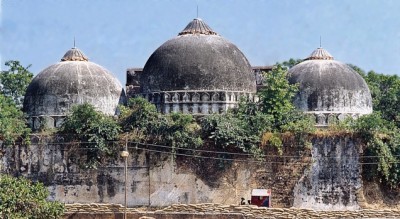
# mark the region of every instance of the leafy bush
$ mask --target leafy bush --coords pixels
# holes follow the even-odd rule
[[[201,137],[200,127],[195,121],[192,115],[187,115],[179,113],[172,113],[174,114],[166,115],[168,123],[166,130],[163,137],[166,141],[165,143],[172,146],[174,148],[197,148],[203,144]]]
[[[195,121],[192,115],[187,115],[179,113],[174,113],[165,115],[158,113],[156,107],[143,98],[140,97],[136,98],[130,98],[128,108],[124,108],[120,121],[124,131],[130,133],[133,140],[139,141],[145,143],[153,143],[165,145],[172,147],[174,153],[176,148],[195,148],[201,146],[203,143],[199,126]]]
[[[150,103],[144,98],[139,97],[137,98],[130,98],[128,102],[128,107],[122,107],[121,109],[120,122],[124,131],[129,132],[136,129],[146,134],[152,133],[154,131],[151,129],[157,129],[156,127],[160,125],[161,121],[160,118],[162,115],[158,113],[155,105]]]
[[[16,178],[6,175],[0,175],[0,214],[2,219],[14,219],[18,218],[31,219],[36,219],[61,218],[64,212],[64,206],[62,203],[46,201],[46,199],[49,195],[49,190],[40,183],[34,183],[22,177]]]
[[[366,143],[366,147],[363,154],[364,157],[362,161],[364,163],[372,163],[372,165],[364,166],[363,169],[363,174],[366,178],[371,180],[379,176],[381,182],[393,188],[398,187],[400,180],[399,164],[400,158],[398,155],[400,154],[400,131],[393,122],[390,122],[382,118],[381,114],[378,111],[372,114],[363,116],[355,120],[348,120],[347,122],[351,124],[350,126]]]
[[[13,145],[18,138],[23,137],[26,143],[29,143],[29,139],[28,136],[31,130],[27,127],[25,118],[21,110],[17,108],[17,107],[13,101],[10,97],[6,97],[0,93],[0,139],[5,142],[2,143],[7,146]]]
[[[227,114],[225,115],[211,115],[204,118],[201,123],[202,129],[205,134],[208,138],[213,139],[216,146],[222,146],[222,148],[226,148],[228,146],[234,146],[240,149],[244,152],[248,152],[257,147],[261,137],[254,133],[249,132],[246,122],[234,116],[234,114]]]
[[[112,117],[105,115],[100,112],[96,111],[92,105],[85,103],[85,104],[74,106],[70,115],[67,116],[60,130],[61,133],[75,134],[78,141],[81,141],[80,146],[87,149],[88,162],[84,164],[86,168],[95,168],[106,155],[110,155],[114,153],[114,146],[107,143],[111,141],[117,140],[121,129],[117,122]]]
[[[214,145],[218,146],[222,146],[222,149],[231,146],[235,147],[244,152],[253,154],[256,158],[264,155],[259,146],[261,139],[261,135],[265,132],[270,130],[272,125],[273,117],[270,115],[265,114],[260,111],[258,104],[244,99],[242,99],[239,104],[238,108],[234,109],[226,114],[216,114],[207,116],[202,119],[201,124],[203,135],[208,138],[214,140]]]

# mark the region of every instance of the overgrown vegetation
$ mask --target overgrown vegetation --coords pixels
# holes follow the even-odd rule
[[[45,200],[49,196],[49,192],[45,186],[41,183],[34,183],[22,177],[18,178],[15,178],[8,175],[0,175],[0,214],[1,218],[6,219],[47,219],[51,218],[54,219],[61,218],[64,212],[64,205],[58,202],[52,202]]]
[[[261,136],[263,132],[268,130],[272,120],[270,117],[263,115],[256,111],[255,112],[238,110],[233,110],[223,115],[217,115],[217,114],[208,116],[202,119],[201,124],[204,137],[212,140],[216,148],[220,150],[226,149],[229,147],[233,147],[243,152],[252,154],[260,158],[263,154],[259,146]],[[247,108],[248,105],[242,103],[242,108]],[[257,122],[255,118],[259,119]]]
[[[84,165],[85,168],[96,168],[101,161],[108,155],[116,154],[114,153],[118,149],[115,144],[108,142],[118,140],[119,134],[121,129],[119,125],[113,118],[95,110],[95,109],[92,105],[85,103],[87,104],[77,105],[72,108],[71,115],[67,116],[60,130],[61,133],[75,135],[75,140],[79,141],[79,146],[86,149],[87,153],[87,161]]]
[[[367,163],[379,163],[376,165],[364,166],[364,174],[368,179],[373,180],[377,175],[381,176],[381,180],[392,188],[398,187],[400,176],[398,161],[399,162],[398,156],[400,151],[400,130],[393,123],[383,119],[381,114],[378,112],[361,118],[354,122],[354,130],[360,134],[363,139],[368,143],[364,153],[365,157],[362,162]]]
[[[26,121],[24,116],[22,112],[15,104],[11,98],[0,94],[0,140],[2,140],[4,145],[7,146],[13,145],[18,139],[22,137],[25,143],[29,142],[29,137],[30,129],[26,125]]]
[[[121,107],[121,111],[120,122],[124,132],[130,133],[131,140],[143,143],[152,143],[171,147],[174,153],[179,148],[197,148],[203,144],[201,137],[201,131],[199,126],[196,122],[192,115],[187,115],[179,113],[174,113],[166,115],[157,112],[157,110],[155,106],[144,99],[139,97],[140,98],[134,98],[129,100],[128,107]]]
[[[26,124],[26,120],[21,110],[23,98],[25,91],[33,76],[33,74],[28,71],[29,66],[25,68],[17,61],[8,61],[4,64],[9,68],[7,70],[1,71],[0,78],[0,138],[5,146],[13,145],[16,141],[22,137],[24,143],[29,143],[28,135],[30,131]]]
[[[366,144],[364,151],[363,158],[361,162],[364,163],[363,168],[363,176],[368,180],[374,180],[378,179],[382,184],[387,186],[392,189],[399,188],[400,182],[400,171],[399,167],[400,161],[400,78],[396,75],[389,75],[379,74],[373,71],[366,73],[360,68],[353,65],[349,65],[355,70],[365,79],[371,92],[373,104],[374,113],[370,115],[366,115],[356,120],[349,119],[341,124],[342,128],[357,133]]]
[[[242,100],[238,107],[223,115],[214,115],[204,118],[202,125],[202,129],[208,137],[214,139],[216,145],[227,146],[234,146],[247,153],[251,153],[256,157],[261,157],[264,155],[260,145],[277,147],[278,151],[282,152],[282,141],[280,133],[285,132],[291,132],[303,146],[308,144],[308,140],[306,136],[314,131],[314,121],[303,113],[296,110],[293,104],[293,99],[298,89],[297,85],[290,85],[287,79],[287,68],[278,64],[269,72],[264,74],[264,82],[266,86],[258,93],[259,101],[255,102],[246,100]]]

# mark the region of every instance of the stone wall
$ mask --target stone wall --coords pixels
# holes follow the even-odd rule
[[[260,187],[255,174],[257,170],[263,168],[261,164],[254,163],[250,165],[246,162],[232,162],[224,168],[220,169],[221,173],[215,178],[202,178],[194,173],[191,169],[196,167],[194,158],[178,158],[180,164],[166,151],[162,153],[156,153],[141,149],[129,148],[130,155],[128,160],[127,197],[128,206],[165,206],[177,203],[185,204],[211,202],[231,204],[236,204],[240,202],[241,198],[250,199],[251,189]],[[86,161],[85,151],[64,143],[55,143],[50,139],[38,141],[33,139],[31,146],[17,146],[13,148],[7,148],[5,154],[2,158],[1,169],[3,173],[24,176],[33,180],[43,182],[50,192],[50,199],[68,203],[114,203],[123,204],[125,191],[124,174],[124,163],[121,158],[109,159],[104,165],[92,170],[86,170],[81,168]],[[219,165],[211,162],[211,165]],[[207,165],[207,161],[202,163]]]
[[[342,209],[352,210],[359,209],[356,196],[357,190],[361,188],[362,184],[360,175],[359,156],[360,147],[355,143],[353,138],[347,137],[326,137],[313,140],[312,156],[314,160],[310,168],[306,170],[304,174],[294,189],[294,201],[293,206],[303,208],[308,208],[324,210],[344,210]]]
[[[272,189],[272,197],[271,202],[273,207],[290,207],[294,205],[299,207],[316,208],[334,205],[344,209],[353,208],[356,204],[355,191],[360,185],[359,172],[357,164],[358,160],[358,147],[351,138],[345,137],[334,140],[315,137],[313,141],[314,146],[312,151],[290,143],[295,140],[287,141],[281,157],[274,148],[266,148],[267,156],[264,160],[260,162],[248,157],[233,156],[234,161],[223,161],[216,159],[207,159],[184,156],[172,157],[168,151],[153,152],[157,149],[150,146],[139,148],[133,146],[129,148],[130,155],[128,159],[127,200],[128,206],[168,206],[174,204],[185,204],[218,203],[226,205],[238,204],[242,198],[250,200],[252,189],[258,188]],[[33,180],[43,182],[48,188],[51,194],[49,199],[69,203],[110,203],[123,204],[125,191],[124,174],[124,161],[118,157],[108,159],[104,165],[92,170],[85,170],[80,167],[86,162],[86,151],[75,146],[50,138],[38,138],[34,137],[30,146],[18,146],[6,149],[6,154],[2,157],[1,170],[6,173],[25,176]],[[328,155],[335,155],[330,159],[324,159]],[[347,196],[347,203],[343,202]],[[211,154],[205,156],[217,156]]]

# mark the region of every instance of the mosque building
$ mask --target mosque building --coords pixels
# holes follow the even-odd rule
[[[51,128],[60,127],[65,117],[73,105],[88,103],[92,104],[97,110],[109,115],[116,115],[118,104],[125,104],[125,93],[119,81],[107,70],[103,67],[90,61],[78,48],[74,47],[66,52],[61,61],[48,67],[35,76],[29,85],[26,92],[23,105],[23,111],[27,114],[30,127],[34,130],[38,130],[43,126]]]
[[[263,71],[270,71],[272,66],[262,66],[252,67],[243,53],[233,44],[213,31],[203,20],[197,18],[192,21],[175,37],[167,41],[154,51],[147,61],[143,69],[139,68],[128,68],[126,85],[128,97],[141,96],[157,106],[158,110],[163,113],[179,112],[196,115],[206,115],[216,113],[223,113],[237,105],[241,97],[245,97],[251,100],[257,100],[256,91],[264,86],[261,75]],[[48,127],[59,127],[72,106],[85,103],[91,103],[98,110],[109,115],[117,115],[117,105],[126,103],[124,90],[116,78],[106,69],[92,62],[78,49],[74,47],[66,53],[59,63],[50,66],[42,71],[33,79],[26,92],[23,109],[29,118],[29,122],[34,131],[44,124]],[[372,112],[372,103],[370,91],[364,79],[347,65],[337,61],[324,49],[318,48],[306,59],[289,70],[289,82],[293,84],[299,84],[299,91],[295,98],[294,103],[298,109],[315,116],[318,126],[326,126],[330,121],[344,118],[348,116],[356,117]]]
[[[51,140],[55,144],[37,144],[8,147],[6,155],[0,161],[7,172],[18,174],[44,183],[50,192],[49,199],[67,203],[113,203],[122,204],[126,207],[138,206],[161,207],[178,203],[182,204],[219,203],[230,206],[238,202],[240,197],[251,197],[255,188],[268,188],[278,206],[289,206],[319,210],[349,210],[360,209],[358,195],[362,187],[361,164],[362,158],[360,152],[363,147],[356,138],[340,137],[336,138],[315,136],[311,138],[312,150],[301,151],[300,145],[284,149],[288,155],[297,154],[290,162],[274,153],[276,149],[271,148],[272,161],[255,162],[253,157],[228,160],[233,163],[221,169],[218,164],[207,159],[201,162],[182,161],[182,166],[175,162],[175,157],[166,150],[150,149],[155,147],[170,148],[166,144],[143,148],[128,148],[128,138],[124,148],[135,155],[122,158],[113,155],[97,170],[85,170],[81,169],[88,156],[87,150],[78,150],[74,146]],[[32,131],[60,127],[73,106],[89,103],[99,111],[112,116],[118,114],[118,105],[126,103],[126,97],[141,96],[156,105],[159,112],[166,114],[176,112],[204,116],[215,113],[223,113],[236,106],[242,97],[257,101],[257,90],[269,85],[263,83],[262,73],[271,70],[271,66],[251,66],[244,54],[233,44],[216,33],[203,21],[197,18],[192,21],[175,37],[167,41],[154,51],[143,68],[130,68],[127,72],[127,95],[118,80],[105,68],[90,61],[78,48],[74,47],[66,52],[61,61],[46,68],[34,77],[27,89],[23,105]],[[371,94],[366,83],[360,75],[347,65],[337,61],[324,49],[318,48],[311,55],[288,71],[288,83],[299,85],[299,90],[294,99],[294,104],[299,110],[314,116],[318,126],[323,127],[330,123],[350,116],[355,117],[372,112]],[[294,138],[287,143],[298,145]],[[125,162],[125,175],[120,171]]]

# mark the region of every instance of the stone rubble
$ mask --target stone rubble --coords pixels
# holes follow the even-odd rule
[[[131,208],[127,208],[127,213],[134,214],[147,215],[140,218],[157,218],[156,215],[163,214],[179,214],[183,213],[196,215],[203,214],[206,219],[208,214],[225,214],[229,213],[234,214],[240,214],[247,218],[281,219],[286,218],[306,219],[313,218],[348,218],[400,218],[400,209],[383,209],[379,210],[373,209],[366,209],[350,211],[317,211],[309,209],[289,208],[272,208],[260,207],[252,205],[224,205],[212,203],[205,203],[201,204],[176,204],[166,207],[160,207],[159,209],[143,207]],[[98,203],[84,204],[77,204],[66,204],[66,214],[92,212],[100,213],[119,212],[124,212],[124,206],[120,204],[102,204]]]

